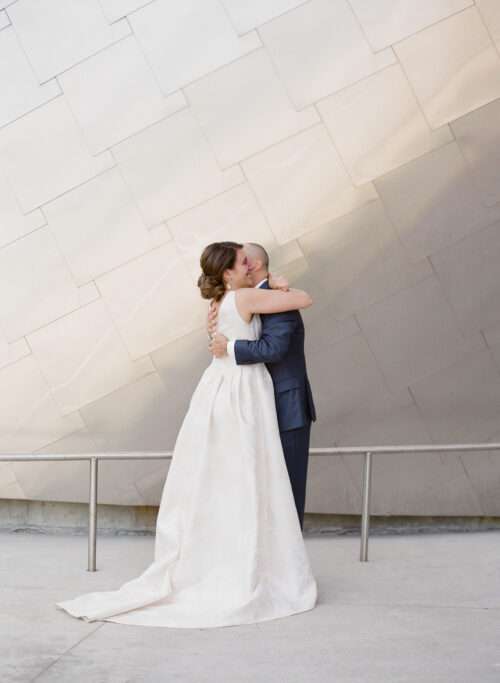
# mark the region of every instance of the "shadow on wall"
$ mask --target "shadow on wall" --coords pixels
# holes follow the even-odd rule
[[[342,217],[308,231],[296,240],[299,255],[282,270],[313,295],[316,304],[304,313],[309,370],[319,416],[312,438],[313,446],[329,445],[487,441],[498,437],[500,411],[500,310],[497,305],[500,283],[497,255],[500,249],[500,204],[491,203],[491,161],[475,158],[473,174],[455,140],[374,180],[378,198]],[[42,448],[38,452],[145,450],[171,450],[190,397],[209,360],[205,330],[197,330],[150,353],[154,371],[78,410],[86,427]],[[494,492],[500,482],[500,464],[496,455],[460,455],[404,457],[379,456],[376,467],[379,512],[407,514],[499,514]],[[87,466],[82,463],[28,463],[2,467],[6,497],[87,501]],[[360,504],[361,458],[312,458],[308,494],[309,512],[356,513]],[[100,502],[157,505],[168,464],[139,462],[101,464]],[[459,142],[467,129],[465,124],[476,112],[452,125]],[[487,145],[495,157],[499,148],[497,137]],[[480,188],[483,175],[487,192]]]

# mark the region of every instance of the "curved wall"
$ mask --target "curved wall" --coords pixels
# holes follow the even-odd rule
[[[20,0],[0,3],[0,452],[39,452],[171,449],[195,384],[209,360],[203,326],[205,306],[195,285],[201,247],[218,238],[261,242],[272,252],[272,267],[312,293],[316,304],[306,312],[308,363],[319,416],[313,432],[313,446],[491,441],[500,439],[500,4],[494,0],[436,0],[418,3],[408,0],[220,0],[182,2],[126,0]],[[382,514],[500,514],[500,456],[488,454],[381,456],[375,460],[373,509]],[[82,464],[1,464],[0,497],[82,502],[87,496],[87,466]],[[310,458],[308,512],[352,513],[360,510],[361,460],[353,457]],[[137,462],[101,465],[100,501],[136,505],[158,503],[167,465]]]

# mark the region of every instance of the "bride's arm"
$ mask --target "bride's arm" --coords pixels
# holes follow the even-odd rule
[[[248,315],[256,313],[269,314],[283,312],[300,309],[304,309],[312,305],[313,301],[309,294],[303,290],[291,289],[287,291],[266,289],[248,288],[237,289],[236,298],[238,308],[243,315]]]
[[[296,313],[291,313],[299,308],[306,308],[312,304],[312,299],[306,292],[299,290],[284,291],[259,289],[241,288],[236,291],[236,301],[238,310],[243,317],[247,317],[254,313],[277,313],[281,314],[267,319],[261,337],[257,340],[229,340],[223,335],[216,335],[210,347],[215,356],[222,357],[227,353],[234,358],[237,364],[249,364],[262,362],[269,363],[280,362],[287,354],[297,323]]]

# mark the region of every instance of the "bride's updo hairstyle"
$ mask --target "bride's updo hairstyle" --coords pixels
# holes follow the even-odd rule
[[[233,268],[235,264],[238,250],[244,247],[242,244],[229,241],[213,243],[207,246],[202,253],[200,260],[200,264],[202,271],[197,283],[203,298],[208,299],[214,299],[218,301],[223,297],[226,288],[223,276],[225,270]]]

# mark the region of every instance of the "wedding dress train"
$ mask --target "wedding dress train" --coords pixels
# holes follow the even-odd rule
[[[316,604],[317,590],[302,535],[280,440],[271,378],[264,364],[237,365],[230,356],[212,361],[201,376],[177,437],[158,512],[153,562],[142,574],[114,591],[88,593],[55,605],[70,614],[88,621],[106,621],[144,626],[201,628],[253,623],[290,615],[312,609]],[[260,334],[260,318],[256,314],[248,324],[241,317],[236,307],[234,291],[229,291],[221,302],[217,329],[229,338],[257,339]]]

